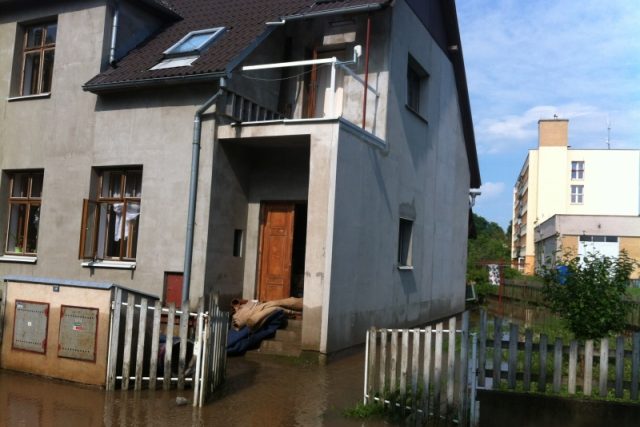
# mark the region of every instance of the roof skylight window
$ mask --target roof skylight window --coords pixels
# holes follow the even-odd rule
[[[224,27],[215,28],[195,31],[190,32],[179,41],[164,52],[164,56],[182,56],[198,54],[203,50],[224,32]]]

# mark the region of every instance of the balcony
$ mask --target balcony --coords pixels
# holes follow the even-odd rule
[[[378,123],[378,113],[380,92],[362,76],[356,73],[353,68],[358,69],[362,48],[355,45],[352,58],[347,61],[341,61],[336,57],[242,66],[242,73],[250,84],[225,90],[226,96],[222,103],[222,114],[232,123],[251,123],[276,121],[333,120],[341,118],[380,138],[378,129],[383,129]],[[271,80],[287,80],[290,73],[298,79],[294,86],[296,92],[303,88],[302,93],[291,94],[292,89],[283,84],[275,91],[274,85],[268,86]],[[268,88],[278,93],[270,97],[265,96],[263,102],[256,101],[243,93],[258,93],[260,97],[265,93],[269,93]],[[303,82],[300,76],[310,74],[309,82]],[[293,105],[286,103],[292,99],[296,99]],[[268,77],[275,75],[283,77],[274,79]],[[270,104],[271,108],[264,106]]]

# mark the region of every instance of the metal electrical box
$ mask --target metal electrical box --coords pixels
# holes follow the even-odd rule
[[[91,361],[95,361],[96,357],[96,340],[99,310],[96,308],[91,308],[68,306],[62,305],[60,322],[58,348],[58,356],[60,357]]]
[[[14,334],[13,339],[12,348],[45,354],[46,352],[46,344],[48,324],[49,304],[44,303],[16,300],[15,305]]]

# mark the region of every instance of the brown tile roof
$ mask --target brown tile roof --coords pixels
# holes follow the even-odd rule
[[[171,23],[156,35],[130,52],[113,67],[96,76],[85,84],[85,89],[95,92],[120,87],[128,87],[142,83],[150,83],[187,78],[213,78],[223,74],[229,65],[246,50],[268,29],[266,22],[278,20],[282,17],[304,15],[338,9],[390,3],[390,0],[341,0],[325,1],[303,0],[156,0],[183,18]],[[226,32],[212,43],[191,66],[152,70],[148,70],[163,59],[163,52],[191,31],[213,28],[225,26]]]

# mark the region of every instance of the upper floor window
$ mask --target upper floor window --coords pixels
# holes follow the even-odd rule
[[[48,22],[25,27],[22,54],[22,66],[20,92],[20,96],[26,96],[47,93],[51,91],[52,78],[57,28],[57,22]]]
[[[138,168],[96,170],[97,182],[94,199],[84,199],[80,245],[80,258],[120,260],[136,260],[141,200],[142,168]]]
[[[582,185],[571,185],[571,203],[574,204],[583,204],[583,190],[584,186]]]
[[[584,161],[572,161],[571,164],[571,179],[574,180],[579,180],[583,179],[584,175]]]
[[[9,217],[5,247],[5,253],[17,255],[36,255],[37,247],[43,180],[43,171],[9,173],[9,195],[8,199]]]
[[[428,74],[416,60],[410,55],[409,56],[407,67],[407,107],[414,112],[423,118],[426,117],[427,93],[427,88]]]

